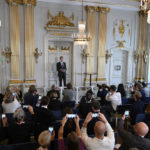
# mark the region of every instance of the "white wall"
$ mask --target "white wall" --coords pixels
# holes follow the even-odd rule
[[[133,56],[133,51],[136,50],[137,45],[138,31],[138,14],[136,11],[115,9],[111,9],[108,14],[107,35],[107,50],[112,53],[112,57],[108,61],[106,65],[106,72],[107,84],[113,84],[111,83],[118,84],[119,80],[121,83],[122,75],[121,71],[117,72],[114,69],[114,65],[117,59],[120,58],[118,63],[122,62],[123,51],[126,51],[128,55],[127,62],[126,73],[127,71],[127,82],[133,81],[135,76],[135,66]],[[61,4],[41,2],[38,2],[34,12],[35,14],[34,20],[35,26],[35,47],[42,51],[44,53],[45,36],[48,34],[44,28],[48,20],[46,15],[49,9],[52,16],[56,16],[59,11],[64,11],[65,16],[70,17],[74,12],[75,18],[74,22],[77,28],[77,24],[81,19],[81,6],[77,5],[78,6],[73,6],[65,4],[65,5]],[[0,1],[0,18],[2,21],[2,29],[0,29],[0,44],[1,50],[8,46],[10,48],[9,37],[9,8],[7,3],[3,0],[4,1]],[[82,64],[81,52],[79,47],[75,48],[76,61],[78,64],[76,68],[76,85],[83,85],[84,75],[78,75],[85,72],[85,64]],[[37,65],[35,62],[35,78],[37,82],[38,87],[44,87],[44,55],[39,58],[39,62]],[[24,80],[24,23],[23,6],[20,6],[20,11],[21,21],[20,19],[21,27],[21,80]],[[4,89],[7,85],[10,79],[10,65],[3,61],[1,64],[0,68],[3,74],[0,78],[0,90]],[[113,40],[113,29],[115,21],[125,20],[125,25],[129,24],[129,27],[126,26],[127,30],[126,29],[123,38],[121,38],[118,32],[116,26],[116,33],[115,40]],[[121,50],[118,48],[116,48],[117,44],[116,41],[119,40],[119,41],[126,40],[125,48]],[[130,29],[130,38],[128,35],[128,29]],[[85,10],[84,12],[84,18],[86,18]],[[123,63],[120,63],[121,67],[122,67]],[[97,60],[94,61],[97,63]]]

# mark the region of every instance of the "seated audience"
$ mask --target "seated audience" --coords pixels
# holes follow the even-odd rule
[[[142,82],[144,93],[145,91],[145,96],[148,97],[149,97],[150,92],[148,86],[147,88],[147,84],[144,82]]]
[[[81,130],[82,138],[83,141],[85,145],[86,149],[91,150],[113,150],[114,148],[115,141],[114,134],[114,133],[110,125],[102,113],[99,113],[99,121],[97,121],[94,127],[94,129],[95,137],[93,138],[88,137],[87,132],[87,125],[92,119],[92,113],[89,113],[86,118],[83,124],[83,126]],[[105,132],[107,132],[107,136],[104,136]]]
[[[124,85],[123,84],[119,84],[118,87],[117,92],[120,92],[122,98],[125,98],[126,97],[126,93],[124,87]]]
[[[97,97],[100,97],[100,102],[102,106],[105,105],[106,101],[105,98],[108,92],[107,88],[106,90],[106,85],[104,84],[101,85],[103,86],[98,85],[99,89],[97,93]]]
[[[16,93],[7,93],[4,98],[3,102],[2,103],[3,113],[7,113],[6,114],[10,113],[14,113],[17,108],[21,107],[21,106],[17,99],[16,100],[16,95],[12,95]]]
[[[120,92],[116,92],[116,86],[112,85],[110,87],[110,91],[109,92],[106,96],[106,100],[112,103],[111,104],[111,105],[109,109],[110,113],[112,111],[116,111],[117,107],[117,106],[122,104],[121,100],[121,96]]]
[[[24,121],[25,117],[25,114],[22,108],[18,108],[18,110],[17,108],[13,116],[14,120],[14,123],[11,124],[7,127],[6,127],[7,125],[6,121],[3,125],[4,128],[5,126],[7,129],[7,133],[6,133],[7,135],[9,144],[23,143],[28,142],[30,141],[30,137],[31,133],[33,130],[32,125],[27,123]]]
[[[38,142],[40,146],[37,150],[48,150],[48,148],[52,140],[54,140],[55,136],[55,134],[51,135],[50,131],[46,130],[42,132],[41,132],[38,138]]]
[[[68,119],[66,116],[65,116],[62,121],[62,125],[60,127],[58,135],[58,150],[84,150],[84,146],[82,141],[81,138],[81,133],[79,123],[79,118],[77,115],[74,119],[76,127],[76,132],[72,132],[67,135],[67,139],[66,146],[65,146],[63,138],[64,127]]]
[[[51,96],[50,101],[48,107],[49,109],[54,111],[59,110],[61,110],[61,106],[62,108],[61,103],[58,99],[58,96],[56,92],[51,92]]]
[[[141,94],[139,91],[135,91],[134,96],[133,94],[134,102],[131,108],[130,115],[131,119],[131,123],[133,124],[137,123],[135,122],[136,120],[136,116],[137,114],[141,114],[144,113],[144,104],[141,100],[142,95]]]
[[[74,91],[71,83],[69,83],[68,82],[67,87],[68,88],[64,89],[63,94],[64,95],[63,100],[64,102],[68,101],[66,102],[71,101],[75,101],[75,95],[76,97],[75,91]]]
[[[36,85],[31,85],[28,91],[29,92],[25,94],[24,97],[24,104],[27,105],[32,105],[30,106],[35,107],[36,106],[39,95],[38,96],[37,90],[35,86]]]
[[[119,127],[118,131],[121,138],[122,138],[122,142],[123,142],[120,148],[118,149],[121,150],[128,150],[128,149],[136,147],[137,149],[142,150],[150,150],[150,140],[145,138],[144,138],[147,133],[148,133],[149,129],[147,125],[143,122],[138,123],[134,126],[133,131],[134,129],[134,134],[131,134],[133,133],[126,131],[124,128],[124,126],[125,114],[119,122]]]
[[[36,132],[36,139],[39,134],[40,133],[45,130],[47,130],[50,125],[51,127],[52,122],[55,121],[55,118],[52,113],[48,108],[49,101],[50,101],[48,97],[47,96],[43,96],[41,100],[41,107],[35,109],[35,111],[30,111],[31,114],[34,115],[35,121],[37,125]]]
[[[51,90],[47,92],[47,96],[50,98],[51,98],[51,94],[54,92],[56,92],[58,96],[58,100],[60,97],[60,95],[59,88],[54,85],[52,85]]]
[[[93,93],[90,89],[88,92],[87,90],[86,96],[82,97],[82,98],[79,104],[78,109],[79,107],[79,112],[82,118],[85,118],[87,114],[91,111],[91,106],[93,101],[94,101],[93,97]]]

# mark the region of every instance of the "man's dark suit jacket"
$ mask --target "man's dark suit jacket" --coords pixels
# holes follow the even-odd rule
[[[63,69],[67,70],[66,65],[65,61],[64,63],[63,61],[63,65],[62,67],[61,62],[58,62],[57,65],[58,76],[63,76],[61,75],[66,74],[66,72],[62,72],[61,69]]]
[[[145,138],[143,138],[137,135],[135,135],[123,129],[124,123],[123,119],[122,121],[121,119],[119,122],[119,127],[118,131],[121,138],[122,138],[122,142],[123,142],[120,148],[118,149],[121,150],[129,150],[131,148],[138,148],[140,150],[150,150],[150,140]]]

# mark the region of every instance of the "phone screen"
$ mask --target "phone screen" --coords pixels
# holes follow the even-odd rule
[[[98,117],[100,115],[97,113],[93,113],[92,116],[92,118]]]
[[[49,131],[52,135],[52,133],[54,129],[53,127],[49,127]]]
[[[15,96],[15,92],[13,92],[12,95]]]
[[[67,114],[67,118],[70,119],[72,119],[76,117],[76,114]]]
[[[3,119],[7,116],[5,114],[2,114],[2,119]]]
[[[28,105],[23,105],[23,109],[24,108],[28,109]]]
[[[43,96],[39,95],[39,100],[43,98],[41,97]]]
[[[127,111],[129,110],[125,111],[125,117],[129,117],[129,111]]]

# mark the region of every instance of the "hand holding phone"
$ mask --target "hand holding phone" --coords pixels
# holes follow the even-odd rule
[[[129,116],[129,111],[127,109],[125,112],[125,118],[128,118]]]
[[[68,119],[74,119],[76,116],[76,114],[68,114],[66,115]]]
[[[99,116],[99,113],[93,113],[92,116],[92,118],[95,118]]]

